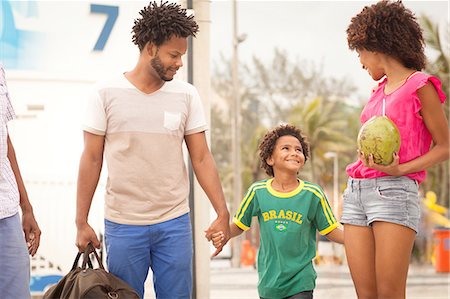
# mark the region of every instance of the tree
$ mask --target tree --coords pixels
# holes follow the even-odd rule
[[[350,94],[357,89],[346,79],[327,78],[320,69],[310,62],[297,60],[292,61],[284,51],[275,48],[273,59],[267,63],[255,56],[250,65],[244,63],[240,65],[239,73],[242,120],[241,136],[242,178],[242,190],[246,190],[251,182],[264,178],[265,174],[259,168],[258,148],[259,140],[267,130],[282,122],[292,122],[297,125],[307,134],[312,146],[312,161],[306,165],[305,170],[301,175],[313,181],[317,176],[319,180],[327,175],[325,164],[330,162],[323,157],[324,152],[335,150],[342,153],[341,159],[355,158],[356,149],[355,144],[359,121],[349,127],[355,127],[356,132],[348,133],[349,119],[357,119],[360,109],[345,104]],[[213,153],[218,161],[220,175],[225,185],[232,182],[231,154],[229,145],[231,139],[223,137],[230,136],[231,119],[229,107],[232,107],[233,89],[232,91],[230,61],[221,56],[221,64],[215,64],[212,85],[219,98],[221,109],[213,110],[212,147]],[[223,144],[223,140],[227,140],[228,145]]]
[[[348,126],[346,119],[346,112],[343,108],[344,104],[340,102],[327,100],[317,98],[306,105],[297,105],[291,111],[289,121],[301,128],[305,133],[308,139],[310,146],[310,161],[305,168],[309,170],[309,179],[320,184],[327,183],[321,179],[328,173],[324,165],[327,161],[324,156],[326,152],[348,153],[355,152],[356,146],[356,138],[354,139],[345,133]]]

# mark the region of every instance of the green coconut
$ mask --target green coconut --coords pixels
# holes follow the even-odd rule
[[[376,164],[388,165],[392,163],[393,159],[393,153],[399,151],[400,145],[400,134],[398,129],[394,122],[385,116],[374,116],[365,123],[361,128],[358,135],[357,142],[358,149],[363,152],[366,160],[368,163],[368,158],[371,153],[373,155],[373,159]]]

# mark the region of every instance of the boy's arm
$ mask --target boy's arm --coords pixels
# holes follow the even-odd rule
[[[9,160],[17,183],[20,199],[20,205],[22,212],[22,225],[29,252],[33,257],[35,254],[39,246],[40,242],[41,231],[36,221],[34,216],[33,209],[29,201],[26,189],[22,179],[18,164],[16,159],[15,150],[8,135],[7,141],[8,145],[8,149],[7,154]]]
[[[340,244],[344,244],[344,232],[342,228],[343,227],[338,227],[326,235],[324,236],[329,240]]]
[[[236,225],[235,223],[231,223],[230,226],[230,237],[233,238],[237,236],[238,236],[243,233],[243,230]]]

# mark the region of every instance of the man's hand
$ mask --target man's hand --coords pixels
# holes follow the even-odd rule
[[[392,176],[402,176],[403,174],[400,169],[399,158],[399,157],[398,153],[394,152],[393,155],[393,160],[391,164],[387,165],[376,164],[374,161],[373,155],[371,154],[369,155],[367,160],[366,161],[365,155],[362,151],[358,151],[359,157],[365,167],[371,168],[385,173]]]
[[[98,239],[96,234],[92,228],[88,223],[85,223],[85,224],[77,226],[77,231],[76,244],[77,248],[78,246],[79,252],[84,252],[85,249],[90,242],[93,246],[98,249],[100,248],[100,243]]]
[[[209,242],[213,239],[213,234],[221,232],[222,234],[222,238],[221,244],[220,246],[216,248],[216,250],[211,257],[215,257],[216,256],[221,252],[223,248],[230,238],[230,236],[229,217],[221,217],[219,216],[210,226],[205,232],[205,236]]]
[[[41,231],[36,221],[32,210],[29,211],[23,211],[22,216],[22,226],[25,236],[26,243],[28,247],[29,254],[34,257],[39,247],[40,243]]]

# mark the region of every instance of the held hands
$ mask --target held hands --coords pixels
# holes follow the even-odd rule
[[[367,160],[366,160],[364,152],[358,150],[358,154],[359,158],[365,167],[371,168],[385,173],[392,176],[400,176],[404,174],[400,171],[399,157],[398,153],[394,152],[393,155],[393,160],[391,164],[387,165],[376,164],[374,161],[373,155],[371,154],[369,155]]]
[[[34,215],[32,211],[23,211],[22,216],[22,226],[25,236],[26,243],[28,248],[28,251],[31,256],[34,256],[39,248],[40,242],[41,231],[35,219]]]
[[[230,238],[229,217],[218,217],[205,232],[205,236],[208,241],[213,241],[213,245],[215,246],[216,250],[211,257],[215,257],[221,252],[223,248]]]
[[[214,233],[213,232],[211,240],[213,244],[213,245],[216,249],[219,248],[223,248],[222,244],[224,240],[225,237],[222,231]]]

